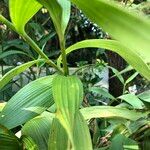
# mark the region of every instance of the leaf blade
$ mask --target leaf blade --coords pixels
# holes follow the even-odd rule
[[[11,129],[19,125],[21,125],[27,121],[38,115],[44,111],[48,108],[54,103],[52,95],[51,86],[52,88],[52,81],[54,76],[46,76],[48,77],[43,77],[32,82],[31,82],[23,88],[11,98],[5,106],[0,114],[0,124],[4,125],[5,126],[9,129]]]

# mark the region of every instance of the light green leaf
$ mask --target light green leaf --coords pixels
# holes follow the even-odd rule
[[[6,102],[4,103],[0,103],[0,113],[2,111],[6,104]]]
[[[53,80],[52,88],[54,100],[56,104],[57,112],[56,111],[56,116],[62,125],[65,129],[67,133],[72,146],[74,147],[73,134],[75,118],[79,110],[79,108],[83,99],[83,86],[80,80],[75,76],[68,76],[68,77],[57,75]]]
[[[19,33],[24,33],[24,29],[26,24],[38,11],[38,10],[43,6],[36,1],[38,0],[9,0],[9,4],[10,16],[13,23],[16,29]]]
[[[146,91],[138,95],[138,97],[142,100],[146,102],[149,102],[150,104],[150,90],[149,90],[147,91]]]
[[[120,96],[118,98],[123,100],[127,102],[128,103],[134,107],[132,108],[139,109],[143,109],[145,107],[144,104],[136,95],[132,94],[128,94]]]
[[[63,38],[66,29],[69,21],[71,8],[71,4],[69,0],[38,0],[41,4],[47,8],[53,21],[56,31],[59,36],[59,38]]]
[[[136,111],[125,109],[127,108],[120,108],[109,106],[91,106],[93,107],[88,107],[80,109],[80,111],[85,119],[88,120],[86,119],[99,118],[112,118],[116,117],[132,120],[134,121],[142,117],[147,116],[147,114],[141,113]]]
[[[68,146],[69,140],[68,141],[68,136],[66,131],[57,118],[54,118],[53,123],[52,121],[52,126],[50,136],[48,144],[48,150],[66,150]]]
[[[81,113],[78,113],[75,120],[74,133],[74,138],[75,146],[76,150],[92,150],[93,148],[92,149],[92,144],[89,130],[86,122],[83,117]]]
[[[36,60],[28,62],[22,65],[16,67],[4,75],[0,80],[0,89],[2,89],[9,81],[13,79],[13,77],[14,77],[19,74],[26,70],[28,68],[35,64],[40,62],[44,62],[44,60],[40,59],[38,60]]]
[[[46,112],[45,112],[39,116],[32,119],[25,124],[22,129],[22,135],[24,135],[32,138],[32,139],[35,143],[38,146],[39,150],[47,150],[48,148],[48,141],[51,129],[52,123],[52,121],[54,117],[55,116],[50,113]]]
[[[81,113],[77,113],[75,120],[74,128],[73,133],[73,137],[75,145],[74,149],[77,150],[92,150],[92,146],[91,139],[88,127]],[[53,122],[53,125],[51,131],[54,131],[50,133],[52,134],[51,135],[49,141],[49,150],[61,150],[70,149],[71,144],[70,146],[69,142],[70,144],[66,131],[60,123],[58,119],[56,117]]]
[[[37,146],[31,137],[23,136],[22,139],[23,147],[27,150],[39,150]]]
[[[130,49],[129,49],[118,42],[113,40],[96,39],[93,39],[89,40],[85,40],[77,43],[73,45],[66,49],[66,54],[68,54],[73,51],[76,50],[83,48],[103,48],[107,50],[108,49],[117,53],[121,56],[133,67],[145,77],[150,80],[150,67],[148,66],[137,52]],[[61,62],[61,56],[60,56],[57,62],[59,66]]]
[[[36,80],[30,83],[24,87],[11,98],[5,106],[0,114],[0,124],[4,125],[5,126],[9,129],[11,129],[24,123],[40,114],[45,110],[51,106],[54,102],[53,103],[52,90],[52,81],[54,76],[48,76]]]
[[[136,15],[132,12],[129,12],[119,5],[119,6],[109,0],[91,0],[93,1],[85,0],[71,0],[73,3],[77,5],[77,7],[83,11],[90,19],[101,27],[106,31],[115,39],[119,41],[125,46],[137,52],[147,64],[148,63],[150,62],[150,51],[149,53],[150,46],[149,41],[150,43],[150,22],[143,17]]]

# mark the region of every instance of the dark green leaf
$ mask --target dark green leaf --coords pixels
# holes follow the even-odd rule
[[[48,108],[55,102],[53,102],[52,91],[52,81],[54,76],[48,76],[36,80],[30,83],[23,88],[11,98],[5,106],[0,114],[0,123],[10,129],[11,129],[17,126],[21,125],[31,119],[40,114]]]

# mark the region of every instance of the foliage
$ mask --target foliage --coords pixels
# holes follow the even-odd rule
[[[19,74],[35,63],[39,66],[45,63],[53,68],[58,72],[54,75],[48,76],[35,80],[24,87],[12,97],[4,107],[0,106],[1,111],[0,114],[0,149],[52,149],[56,150],[63,149],[82,150],[101,149],[139,149],[138,143],[143,137],[140,133],[144,133],[144,138],[149,138],[149,129],[150,123],[148,118],[149,112],[149,91],[136,95],[130,93],[126,93],[126,85],[134,79],[139,73],[150,81],[150,67],[149,42],[150,26],[149,21],[144,18],[138,16],[130,13],[126,10],[109,1],[99,0],[87,1],[89,0],[74,0],[70,1],[66,0],[53,0],[52,2],[43,0],[28,0],[28,3],[24,0],[10,0],[9,3],[11,22],[6,19],[3,15],[0,15],[0,21],[8,27],[18,33],[32,48],[38,55],[38,59],[29,62],[14,68],[6,74],[0,79],[0,90],[15,76]],[[88,103],[89,108],[82,105],[83,100],[84,102],[83,84],[76,75],[70,75],[67,63],[67,55],[75,50],[89,47],[109,49],[119,54],[134,68],[138,71],[125,81],[121,78],[124,88],[123,94],[118,97],[114,97],[105,90],[94,87],[88,90],[100,94],[108,99],[107,106],[92,106]],[[37,12],[43,6],[48,10],[55,27],[56,32],[58,36],[61,53],[57,60],[57,64],[47,56],[41,48],[34,41],[28,34],[25,27],[28,22]],[[70,18],[71,4],[76,5],[94,22],[99,25],[111,35],[116,40],[97,39],[83,40],[66,48],[66,29]],[[21,138],[16,137],[14,134],[18,129],[22,131]],[[118,103],[113,107],[115,100]],[[2,55],[9,55],[8,52]],[[17,51],[16,53],[22,53]],[[143,145],[147,145],[147,142]]]

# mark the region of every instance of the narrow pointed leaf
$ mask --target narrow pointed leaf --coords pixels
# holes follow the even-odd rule
[[[10,16],[13,23],[15,27],[18,32],[23,33],[24,31],[25,26],[28,21],[37,13],[42,6],[41,4],[36,1],[38,0],[9,0],[9,4]]]
[[[142,117],[147,116],[147,113],[141,113],[133,110],[129,110],[125,108],[121,108],[109,106],[91,106],[93,107],[88,107],[80,109],[80,111],[85,119],[100,118],[112,118],[117,117],[126,119],[135,121],[136,120]]]
[[[102,96],[110,99],[114,99],[116,98],[112,96],[108,91],[108,90],[98,87],[93,87],[89,89],[91,90],[90,91],[96,94],[102,95]]]
[[[91,40],[85,40],[77,43],[73,45],[66,49],[66,54],[68,54],[73,51],[76,50],[83,48],[103,48],[107,50],[109,50],[108,49],[117,53],[121,56],[133,67],[141,74],[149,80],[150,80],[150,68],[145,62],[142,58],[137,52],[130,49],[124,46],[118,42],[113,40],[107,40],[93,39]],[[57,62],[59,66],[61,61],[61,56],[60,56]]]
[[[36,60],[28,62],[22,65],[16,67],[4,75],[0,80],[0,89],[2,89],[9,81],[13,79],[13,77],[14,77],[21,73],[33,65],[40,62],[44,62],[44,60],[40,59],[38,60]]]
[[[60,38],[64,38],[63,37],[69,21],[71,8],[71,4],[69,0],[38,0],[41,4],[47,8],[49,12],[53,22],[58,35],[59,35]]]
[[[36,80],[30,83],[24,87],[17,93],[11,98],[5,106],[0,114],[0,123],[10,129],[23,124],[24,123],[40,114],[52,105],[54,102],[53,103],[52,91],[51,86],[52,88],[52,81],[54,76],[48,76]]]
[[[115,39],[119,41],[124,45],[129,48],[137,52],[143,59],[146,63],[150,63],[150,55],[149,51],[150,47],[149,43],[150,41],[150,22],[143,17],[136,15],[132,12],[128,12],[125,8],[122,8],[114,3],[108,0],[91,0],[93,1],[85,0],[70,0],[79,7],[92,21],[96,23],[112,36]]]
[[[125,83],[126,84],[130,83],[130,82],[136,78],[139,73],[137,72],[136,72],[128,78]]]
[[[119,97],[121,99],[125,101],[131,105],[134,107],[132,108],[139,109],[143,109],[145,107],[144,104],[136,95],[132,94],[125,94],[127,95],[123,95]]]
[[[27,53],[17,50],[8,50],[10,51],[5,51],[2,53],[0,53],[0,60],[13,55],[19,54],[29,56]]]
[[[150,90],[149,90],[147,91],[146,91],[138,95],[138,97],[142,100],[146,102],[149,102],[150,104]]]

